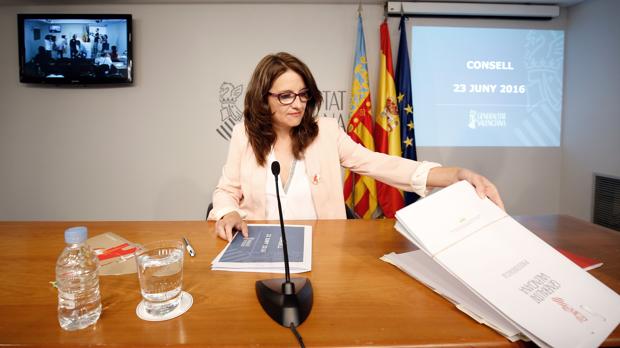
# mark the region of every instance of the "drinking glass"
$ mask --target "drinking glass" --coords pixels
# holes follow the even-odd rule
[[[137,265],[141,293],[143,300],[144,307],[147,313],[153,316],[162,316],[172,311],[179,306],[181,299],[183,272],[184,251],[182,242],[179,240],[168,240],[144,244],[142,249],[137,251],[135,257]]]

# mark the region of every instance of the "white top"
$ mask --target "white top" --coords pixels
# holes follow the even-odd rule
[[[306,173],[305,161],[301,160],[294,160],[286,183],[286,187],[282,187],[282,178],[278,177],[278,185],[284,220],[316,220],[317,216],[314,205],[310,188],[310,181]],[[272,149],[267,158],[268,166],[268,172],[265,183],[266,187],[265,192],[266,196],[265,207],[267,220],[279,220],[278,206],[276,193],[275,180],[273,175],[270,170],[272,164],[276,159]]]

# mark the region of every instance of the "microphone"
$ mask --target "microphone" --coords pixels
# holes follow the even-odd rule
[[[260,280],[255,283],[256,294],[261,305],[267,314],[276,322],[285,327],[292,327],[293,329],[303,323],[310,313],[313,303],[313,292],[310,280],[305,278],[290,278],[290,271],[287,244],[280,198],[278,182],[278,176],[280,172],[280,166],[278,161],[274,161],[270,167],[275,179],[276,192],[283,247],[285,271],[285,278]]]
[[[276,192],[278,206],[278,210],[281,229],[281,233],[283,244],[283,248],[285,268],[285,283],[290,283],[290,272],[288,254],[286,238],[283,220],[283,215],[281,206],[281,202],[279,192],[278,177],[280,173],[280,166],[278,161],[274,161],[271,166],[271,170],[275,180]],[[293,289],[294,291],[294,284]]]

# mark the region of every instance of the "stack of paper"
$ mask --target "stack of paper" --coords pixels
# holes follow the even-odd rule
[[[250,224],[248,227],[249,237],[244,239],[241,233],[237,233],[218,256],[212,262],[212,270],[247,272],[285,273],[285,268],[280,225]],[[304,225],[285,225],[290,273],[303,273],[311,270],[312,240],[312,227]]]
[[[520,333],[543,347],[592,347],[600,345],[620,322],[620,296],[526,229],[486,198],[480,200],[471,184],[462,181],[398,211],[396,229],[420,248],[422,252],[400,255],[391,254],[384,257],[386,261],[394,263],[427,285],[459,305],[461,309],[511,339],[516,339]]]
[[[420,250],[400,254],[392,253],[382,256],[382,260],[392,264],[430,288],[437,293],[451,302],[460,310],[471,317],[475,320],[492,328],[513,342],[523,338],[518,328],[469,290],[466,286],[456,279],[440,266],[430,257]]]

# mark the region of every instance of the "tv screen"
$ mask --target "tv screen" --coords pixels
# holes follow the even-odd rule
[[[122,14],[18,14],[20,81],[26,83],[73,84],[125,84],[133,82],[132,69],[133,65],[132,52],[132,15]]]

